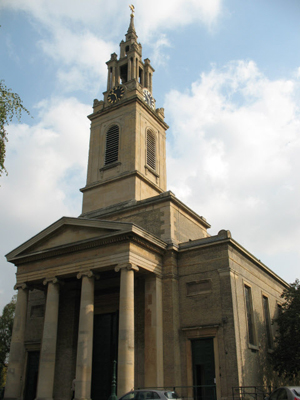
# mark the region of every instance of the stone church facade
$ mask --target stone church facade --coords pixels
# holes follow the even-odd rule
[[[114,52],[107,64],[108,69],[107,88],[102,101],[94,100],[93,114],[89,115],[91,127],[87,182],[84,188],[82,214],[77,218],[63,217],[8,254],[7,259],[17,267],[16,286],[18,293],[5,395],[6,399],[71,400],[71,383],[76,378],[75,400],[107,400],[110,394],[113,360],[117,360],[117,389],[120,396],[135,387],[175,387],[182,398],[231,399],[233,387],[271,385],[275,378],[268,363],[268,353],[272,352],[274,331],[272,323],[280,306],[280,295],[287,284],[233,239],[229,231],[223,230],[213,237],[208,233],[209,223],[185,205],[171,192],[166,190],[166,131],[168,127],[164,120],[164,109],[156,108],[152,92],[152,77],[154,72],[149,59],[142,60],[142,46],[138,43],[132,14],[125,41],[120,43],[120,58]],[[199,386],[197,394],[192,386]]]

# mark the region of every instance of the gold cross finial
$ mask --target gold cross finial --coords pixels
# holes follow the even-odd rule
[[[130,4],[132,5],[129,5],[130,10],[131,8],[132,16],[134,13],[135,8],[134,5]]]

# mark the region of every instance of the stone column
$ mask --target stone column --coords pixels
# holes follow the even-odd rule
[[[132,72],[131,79],[137,79],[138,81],[138,77],[136,75],[136,57],[133,57],[132,68]]]
[[[116,68],[116,85],[120,84],[120,68],[118,65]]]
[[[131,65],[132,63],[131,58],[128,58],[127,69],[127,81],[130,81],[131,79]]]
[[[145,281],[145,387],[164,387],[163,361],[163,334],[162,297],[162,283],[160,278],[154,275],[149,275]]]
[[[116,84],[116,68],[115,64],[112,68],[112,86],[113,88]]]
[[[128,264],[124,266],[119,266],[115,268],[116,272],[120,271],[120,294],[119,317],[118,368],[118,388],[117,386],[118,397],[131,390],[134,386],[134,306],[134,271],[138,271],[138,267]]]
[[[136,57],[135,69],[136,67],[135,73],[135,77],[138,82],[139,80],[139,62],[137,58]]]
[[[81,291],[81,296],[79,320],[78,345],[77,346],[76,373],[75,394],[75,400],[89,400],[91,393],[92,365],[93,337],[94,313],[94,277],[93,272],[89,271],[85,273],[79,273],[77,276],[78,279],[82,278]]]
[[[18,289],[17,300],[12,334],[10,351],[8,368],[6,380],[5,399],[17,399],[21,398],[22,387],[23,383],[23,377],[25,358],[25,351],[24,342],[27,312],[28,290],[26,284],[15,285],[15,289]]]
[[[58,322],[59,300],[59,282],[56,277],[52,279],[45,279],[43,283],[44,285],[48,285],[44,320],[44,324],[40,358],[37,391],[37,399],[52,399],[53,397],[54,379],[56,355],[57,331]]]
[[[111,71],[110,67],[108,67],[108,71],[107,82],[107,90],[108,92],[111,88],[111,81],[112,83],[111,76]]]
[[[179,296],[178,281],[177,258],[177,253],[173,249],[166,252],[163,260],[164,270],[164,277],[162,281],[163,289],[163,301],[164,307],[163,312],[164,332],[163,330],[164,348],[164,384],[166,387],[171,386],[182,386],[182,368],[183,368],[180,351],[180,339],[179,335],[180,329]]]

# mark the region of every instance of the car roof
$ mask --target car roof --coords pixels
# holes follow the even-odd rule
[[[284,386],[285,388],[292,389],[296,389],[297,391],[300,390],[300,386]]]
[[[135,391],[133,392],[138,391],[147,391],[162,392],[176,392],[172,389],[157,389],[147,388],[145,389],[133,389],[132,392]]]

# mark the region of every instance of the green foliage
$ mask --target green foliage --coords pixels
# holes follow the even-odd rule
[[[29,116],[29,111],[24,107],[21,99],[18,94],[12,92],[12,90],[6,87],[3,80],[0,80],[0,178],[4,171],[7,175],[7,171],[4,165],[6,152],[7,134],[6,128],[4,127],[10,123],[15,116],[19,122],[21,118],[22,112],[26,112]]]
[[[16,296],[14,296],[11,301],[11,302],[6,305],[3,309],[2,317],[0,315],[0,389],[4,385],[5,375],[8,358],[10,347],[11,337],[12,333],[14,316],[15,312],[16,300]]]
[[[300,283],[298,279],[287,289],[285,289],[281,297],[285,300],[282,306],[282,311],[279,315],[276,321],[278,326],[274,352],[271,356],[271,360],[275,371],[277,371],[279,375],[292,380],[300,374],[300,292]]]

